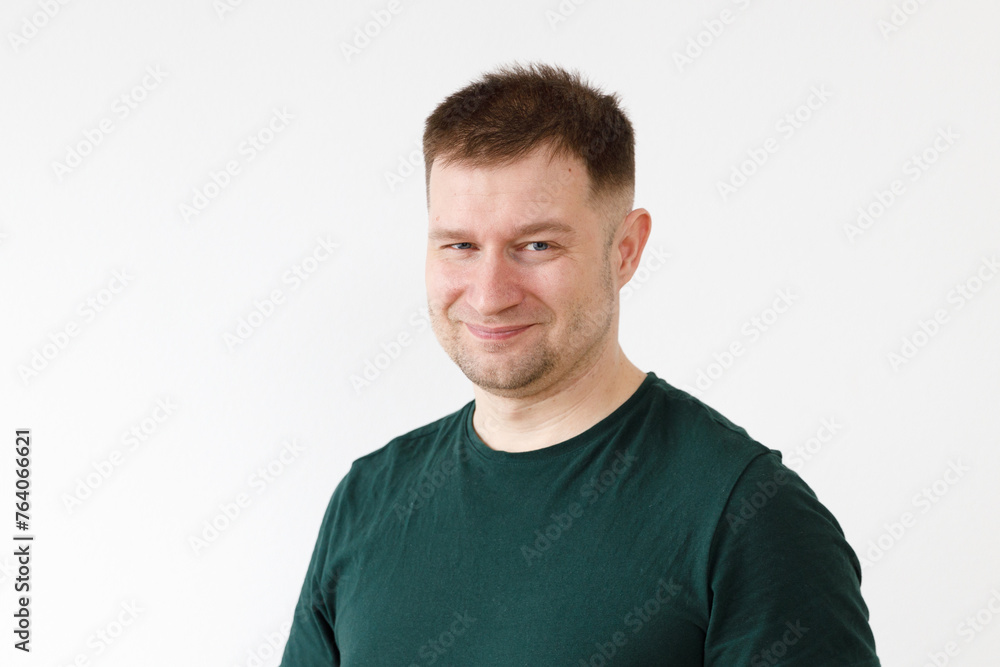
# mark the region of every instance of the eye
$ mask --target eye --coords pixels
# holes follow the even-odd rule
[[[546,247],[540,248],[534,248],[532,249],[539,250],[545,250],[549,248],[549,244],[546,242],[532,242],[528,244],[529,247],[536,246],[540,246],[538,245],[544,246]]]
[[[456,246],[471,246],[471,243],[465,242],[461,242],[459,243],[451,244],[449,247],[460,250],[465,250],[470,248],[467,247],[462,247],[460,248]]]

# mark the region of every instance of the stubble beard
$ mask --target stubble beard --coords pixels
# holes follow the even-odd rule
[[[521,345],[520,341],[468,341],[471,336],[463,322],[452,319],[428,304],[432,328],[446,353],[472,383],[492,393],[508,397],[519,397],[531,394],[595,361],[614,322],[615,312],[615,296],[609,261],[606,256],[600,289],[600,299],[593,303],[577,303],[569,314],[570,323],[562,341],[554,341],[544,336],[539,344],[514,357],[504,352],[507,347]],[[545,383],[545,379],[561,371],[560,375]],[[546,327],[546,322],[532,325]],[[524,334],[533,335],[529,328]],[[491,358],[494,352],[498,353],[496,358]]]

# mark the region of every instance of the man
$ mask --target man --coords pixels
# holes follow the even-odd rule
[[[615,96],[604,95],[558,67],[504,67],[446,98],[428,118],[424,135],[429,219],[426,282],[433,331],[451,358],[473,383],[474,399],[456,412],[399,437],[355,462],[332,495],[304,582],[282,663],[284,667],[401,665],[612,666],[879,665],[860,587],[861,568],[838,523],[805,483],[770,450],[714,410],[628,361],[618,342],[619,291],[636,271],[652,222],[646,209],[632,209],[634,186],[634,133]]]

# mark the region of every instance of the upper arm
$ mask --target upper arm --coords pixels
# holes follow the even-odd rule
[[[830,665],[879,665],[866,607],[860,591],[861,567],[835,518],[797,474],[780,463],[779,454],[772,452],[753,458],[736,483],[719,520],[711,550],[709,566],[710,613],[705,646],[706,665]]]
[[[337,573],[333,571],[333,552],[344,534],[342,503],[347,481],[347,475],[341,481],[332,495],[321,524],[294,613],[292,624],[282,658],[281,667],[327,667],[340,665],[340,657],[335,638],[334,632]]]

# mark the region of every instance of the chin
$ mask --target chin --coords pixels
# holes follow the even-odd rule
[[[552,375],[556,365],[551,357],[534,358],[530,364],[518,367],[514,367],[500,363],[483,363],[466,356],[453,359],[470,381],[474,384],[486,390],[497,393],[517,393],[536,388]]]

